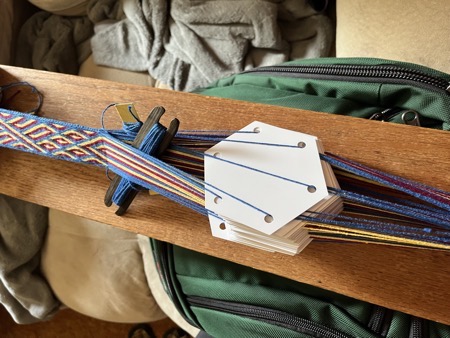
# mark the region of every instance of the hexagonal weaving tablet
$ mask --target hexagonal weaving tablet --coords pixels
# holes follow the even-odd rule
[[[316,137],[280,128],[259,122],[254,122],[211,148],[205,154],[205,200],[207,209],[225,219],[240,223],[267,234],[273,233],[325,198],[328,194],[323,171],[320,160]]]

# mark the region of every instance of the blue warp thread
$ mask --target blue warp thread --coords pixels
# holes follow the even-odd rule
[[[146,154],[150,155],[154,155],[157,151],[160,144],[166,132],[166,128],[160,124],[156,122],[145,137],[138,149]],[[134,190],[138,190],[143,189],[138,185],[133,183],[129,180],[125,178],[122,178],[112,198],[113,202],[117,205],[122,205],[125,200],[130,193]],[[127,123],[124,127],[125,130],[135,132],[139,130],[143,123],[137,122],[139,123]]]
[[[139,131],[143,124],[143,123],[139,121],[140,122],[130,123],[123,123],[123,129],[127,134],[136,135]]]
[[[335,219],[328,219],[326,214],[320,213],[309,216],[302,215],[298,218],[311,221],[318,220],[325,223],[378,232],[406,238],[437,242],[446,244],[450,242],[450,229],[450,206],[448,202],[448,193],[411,181],[372,169],[366,168],[356,163],[349,165],[349,161],[321,154],[322,159],[334,166],[353,173],[358,176],[383,184],[417,198],[430,204],[421,205],[416,202],[402,201],[397,199],[385,200],[381,198],[366,196],[359,191],[359,193],[337,189],[330,189],[330,192],[337,194],[349,201],[402,215],[439,227],[438,229],[427,227],[422,228],[414,227],[409,228],[393,223],[351,218],[339,214]],[[191,185],[206,188],[201,180],[177,168],[163,162],[153,156],[165,133],[165,129],[162,125],[156,124],[145,138],[140,148],[136,149],[127,144],[122,146],[137,157],[145,159],[163,170],[172,173],[175,177],[180,177]],[[117,191],[121,191],[112,200],[120,205],[128,192],[141,186],[155,191],[171,199],[204,215],[208,215],[208,210],[196,202],[165,189],[156,177],[153,184],[138,177],[131,176],[112,163],[108,163],[107,167],[121,176],[125,178]],[[97,135],[101,135],[115,142],[133,138],[140,127],[139,125],[128,125],[121,131],[100,130],[76,125],[60,121],[38,117],[32,117],[35,121],[46,125],[55,124],[77,130],[89,131]],[[50,151],[44,152],[29,148],[23,150],[28,152],[50,157],[80,162],[79,158],[69,159],[56,154]],[[25,114],[13,112],[17,117],[30,118]],[[81,144],[84,140],[80,141],[74,140],[73,145]],[[105,163],[93,163],[95,165],[104,167]],[[197,154],[195,151],[185,150],[186,153]],[[11,145],[5,144],[4,147],[10,147],[14,149]],[[0,108],[1,111],[11,112]],[[281,179],[287,178],[276,176]],[[300,184],[303,182],[294,182]]]
[[[372,167],[370,171],[380,173],[386,177],[391,178],[398,183],[389,182],[385,179],[359,169],[353,167],[339,160],[321,153],[320,157],[331,165],[342,169],[373,181],[380,183],[417,198],[445,210],[450,211],[450,205],[442,202],[428,195],[426,191],[437,193],[441,190],[431,187],[425,186],[417,182],[412,182],[397,176],[375,170]],[[410,188],[413,184],[415,188],[422,188],[420,193]],[[406,183],[406,185],[402,185],[401,183]]]

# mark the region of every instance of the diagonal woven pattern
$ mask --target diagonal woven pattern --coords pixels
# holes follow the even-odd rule
[[[40,118],[32,115],[0,111],[0,144],[5,147],[24,151],[40,155],[67,160],[75,162],[82,162],[102,166],[106,166],[105,156],[99,150],[99,146],[101,139],[98,131],[90,130],[87,128],[82,129],[71,125],[59,123],[56,121],[48,123]]]
[[[193,209],[204,213],[204,190],[198,179],[186,173],[134,148],[114,137],[104,130],[90,128],[12,111],[0,110],[0,145],[4,147],[73,162],[89,164],[109,169],[119,175],[128,179],[135,184],[155,191]]]

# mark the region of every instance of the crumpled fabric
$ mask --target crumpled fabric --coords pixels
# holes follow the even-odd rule
[[[121,1],[113,0],[91,0],[87,6],[87,15],[91,21],[95,24],[105,20],[118,20],[123,18],[123,13],[121,3]]]
[[[52,14],[47,12],[42,11],[35,14],[25,22],[21,29],[18,37],[15,61],[16,66],[69,74],[78,74],[80,64],[91,54],[90,39],[93,34],[93,24],[87,16],[75,17],[66,17]]]
[[[97,23],[95,34],[91,41],[94,60],[97,64],[132,71],[146,71],[153,77],[175,89],[188,91],[205,86],[218,79],[253,67],[278,63],[295,59],[328,56],[330,51],[333,37],[333,28],[328,17],[314,11],[307,1],[287,0],[283,1],[255,0],[193,0],[123,0],[123,19],[113,22]]]
[[[177,0],[91,0],[86,7],[86,16],[66,17],[43,12],[36,13],[22,27],[18,40],[15,65],[31,68],[78,75],[80,64],[92,53],[96,64],[123,70],[149,73],[152,77],[174,89],[187,91],[206,86],[218,79],[256,67],[275,64],[296,59],[329,56],[334,34],[330,18],[313,8],[308,0]]]
[[[40,263],[41,249],[44,243],[48,220],[48,212],[47,208],[6,196],[0,194],[0,302],[7,310],[17,323],[26,324],[37,322],[51,317],[59,309],[60,303],[54,296],[50,287],[45,279],[41,276],[39,267]]]

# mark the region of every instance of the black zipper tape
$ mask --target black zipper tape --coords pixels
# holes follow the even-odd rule
[[[187,301],[193,306],[219,311],[244,317],[264,322],[314,337],[319,338],[350,338],[352,337],[335,329],[327,327],[321,324],[316,323],[310,320],[298,317],[289,313],[278,310],[270,309],[258,306],[219,300],[201,297],[196,297],[192,296],[187,298]]]
[[[374,305],[372,312],[371,317],[368,324],[369,329],[383,337],[386,337],[388,332],[391,325],[393,315],[393,311],[389,309],[376,305]]]
[[[159,241],[154,241],[155,243],[153,250],[156,261],[158,265],[159,274],[167,294],[172,301],[175,307],[181,316],[191,325],[196,327],[200,327],[198,323],[194,322],[185,312],[177,293],[174,283],[174,278],[171,274],[170,260],[173,260],[173,249],[171,244],[165,242]]]
[[[426,325],[423,319],[416,317],[412,317],[411,320],[411,324],[409,338],[422,338],[428,336],[426,332]]]
[[[244,72],[244,74],[270,74],[282,76],[340,81],[355,82],[384,83],[410,85],[439,92],[446,95],[450,95],[450,82],[442,78],[430,75],[418,70],[405,68],[394,65],[281,65],[279,66],[270,66],[257,68]]]

